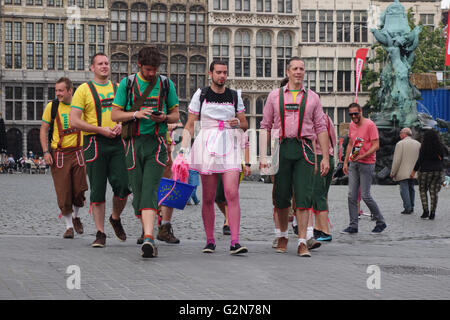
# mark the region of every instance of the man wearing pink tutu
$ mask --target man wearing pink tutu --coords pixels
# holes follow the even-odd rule
[[[249,127],[245,115],[245,108],[239,91],[231,90],[225,86],[227,78],[227,63],[220,61],[213,61],[210,66],[209,75],[211,79],[211,86],[196,91],[190,102],[188,120],[185,127],[185,132],[183,136],[182,150],[190,165],[190,170],[198,171],[201,175],[202,191],[202,216],[207,242],[203,252],[208,253],[214,253],[216,245],[214,234],[215,212],[214,208],[217,182],[218,176],[222,178],[228,209],[231,238],[230,254],[237,254],[246,253],[248,249],[239,244],[240,209],[239,196],[239,178],[242,167],[243,151],[246,141],[244,132]],[[190,137],[194,137],[194,127],[196,123],[200,124],[200,130],[196,136],[192,148],[189,153]]]

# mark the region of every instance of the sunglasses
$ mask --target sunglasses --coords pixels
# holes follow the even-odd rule
[[[355,113],[349,113],[350,117],[357,116],[361,113],[358,112],[353,112]]]

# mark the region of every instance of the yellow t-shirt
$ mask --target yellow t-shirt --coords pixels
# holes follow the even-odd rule
[[[82,120],[83,120],[92,125],[97,126],[97,116],[95,102],[92,93],[87,83],[84,83],[78,87],[74,94],[72,101],[71,108],[76,108],[83,111]],[[93,82],[102,104],[102,115],[101,126],[106,127],[113,128],[117,123],[111,120],[111,107],[114,96],[114,90],[111,81],[108,81],[108,84],[103,85]],[[95,134],[92,132],[82,132],[86,135]]]
[[[293,100],[295,103],[296,99],[296,98],[298,94],[300,91],[301,90],[290,90],[291,93],[293,97]]]
[[[71,106],[60,101],[58,108],[58,114],[61,124],[63,130],[70,128],[69,120],[70,110]],[[64,148],[73,147],[77,147],[77,135],[78,134],[74,133],[69,135],[64,136],[62,142],[61,147]],[[58,126],[55,118],[53,126],[53,132],[51,146],[52,149],[56,149],[59,141],[60,140]],[[51,116],[52,102],[47,104],[43,113],[42,120],[48,124],[51,124]],[[80,137],[80,145],[82,145],[82,140]]]

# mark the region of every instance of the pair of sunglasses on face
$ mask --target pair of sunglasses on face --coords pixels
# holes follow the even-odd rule
[[[359,112],[352,112],[354,113],[349,113],[350,117],[357,116],[361,113]]]

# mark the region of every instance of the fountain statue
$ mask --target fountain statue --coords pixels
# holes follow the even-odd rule
[[[417,110],[417,105],[416,100],[421,98],[420,92],[415,86],[410,83],[409,78],[411,67],[415,57],[414,52],[418,45],[418,37],[421,31],[421,27],[417,26],[412,31],[409,26],[407,16],[405,9],[399,0],[395,0],[380,16],[380,29],[370,29],[374,36],[387,52],[389,58],[381,73],[380,88],[378,92],[378,100],[380,104],[380,112],[371,116],[372,120],[376,123],[379,128],[392,128],[413,127],[418,125]]]

